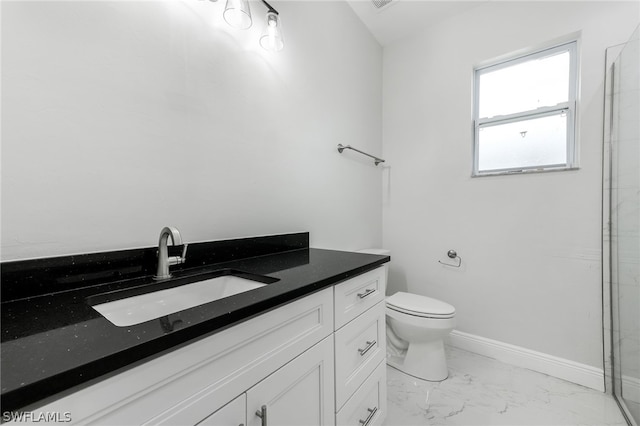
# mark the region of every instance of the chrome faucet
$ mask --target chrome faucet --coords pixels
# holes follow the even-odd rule
[[[176,227],[164,227],[160,233],[158,251],[158,257],[157,272],[153,279],[157,280],[161,280],[170,278],[169,265],[183,264],[186,260],[187,244],[184,245],[182,256],[176,256],[168,257],[168,238],[171,237],[172,243],[174,245],[183,245],[180,233]]]

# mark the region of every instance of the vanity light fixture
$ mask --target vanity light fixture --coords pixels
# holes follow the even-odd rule
[[[232,27],[240,29],[248,29],[252,24],[252,20],[248,0],[227,0],[223,16],[225,21]]]
[[[267,6],[268,10],[266,17],[266,26],[260,38],[260,45],[265,49],[269,51],[276,52],[282,50],[284,45],[282,31],[282,27],[278,12],[264,0],[260,0]]]
[[[279,12],[264,0],[260,0],[268,9],[266,17],[266,26],[259,40],[261,46],[266,50],[274,52],[282,50],[284,45],[282,30],[282,24],[279,16]],[[249,4],[249,0],[227,0],[223,15],[224,19],[230,26],[240,29],[247,29],[251,27],[252,23],[252,19]],[[217,2],[217,0],[209,0],[212,2]]]

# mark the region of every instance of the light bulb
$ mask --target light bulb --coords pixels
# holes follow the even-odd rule
[[[267,14],[267,24],[265,30],[260,38],[260,45],[266,50],[275,52],[282,50],[284,45],[281,24],[281,22],[277,13],[270,11]]]

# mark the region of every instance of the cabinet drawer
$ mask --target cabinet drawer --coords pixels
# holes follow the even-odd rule
[[[386,415],[387,407],[386,384],[386,364],[383,360],[378,365],[374,371],[361,386],[336,415],[336,426],[374,426],[381,425]]]
[[[376,305],[339,330],[335,334],[336,362],[335,370],[336,382],[336,410],[338,410],[374,370],[381,360],[385,359],[386,349],[385,306],[382,302]]]
[[[335,325],[336,330],[343,326],[350,321],[385,298],[386,276],[386,266],[382,266],[374,270],[355,277],[349,280],[339,284],[334,287]]]

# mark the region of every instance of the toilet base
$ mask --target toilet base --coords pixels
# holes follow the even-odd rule
[[[448,376],[448,370],[447,366],[443,340],[437,340],[424,343],[411,343],[404,357],[393,356],[387,358],[387,364],[407,374],[420,379],[430,381],[444,381]]]

